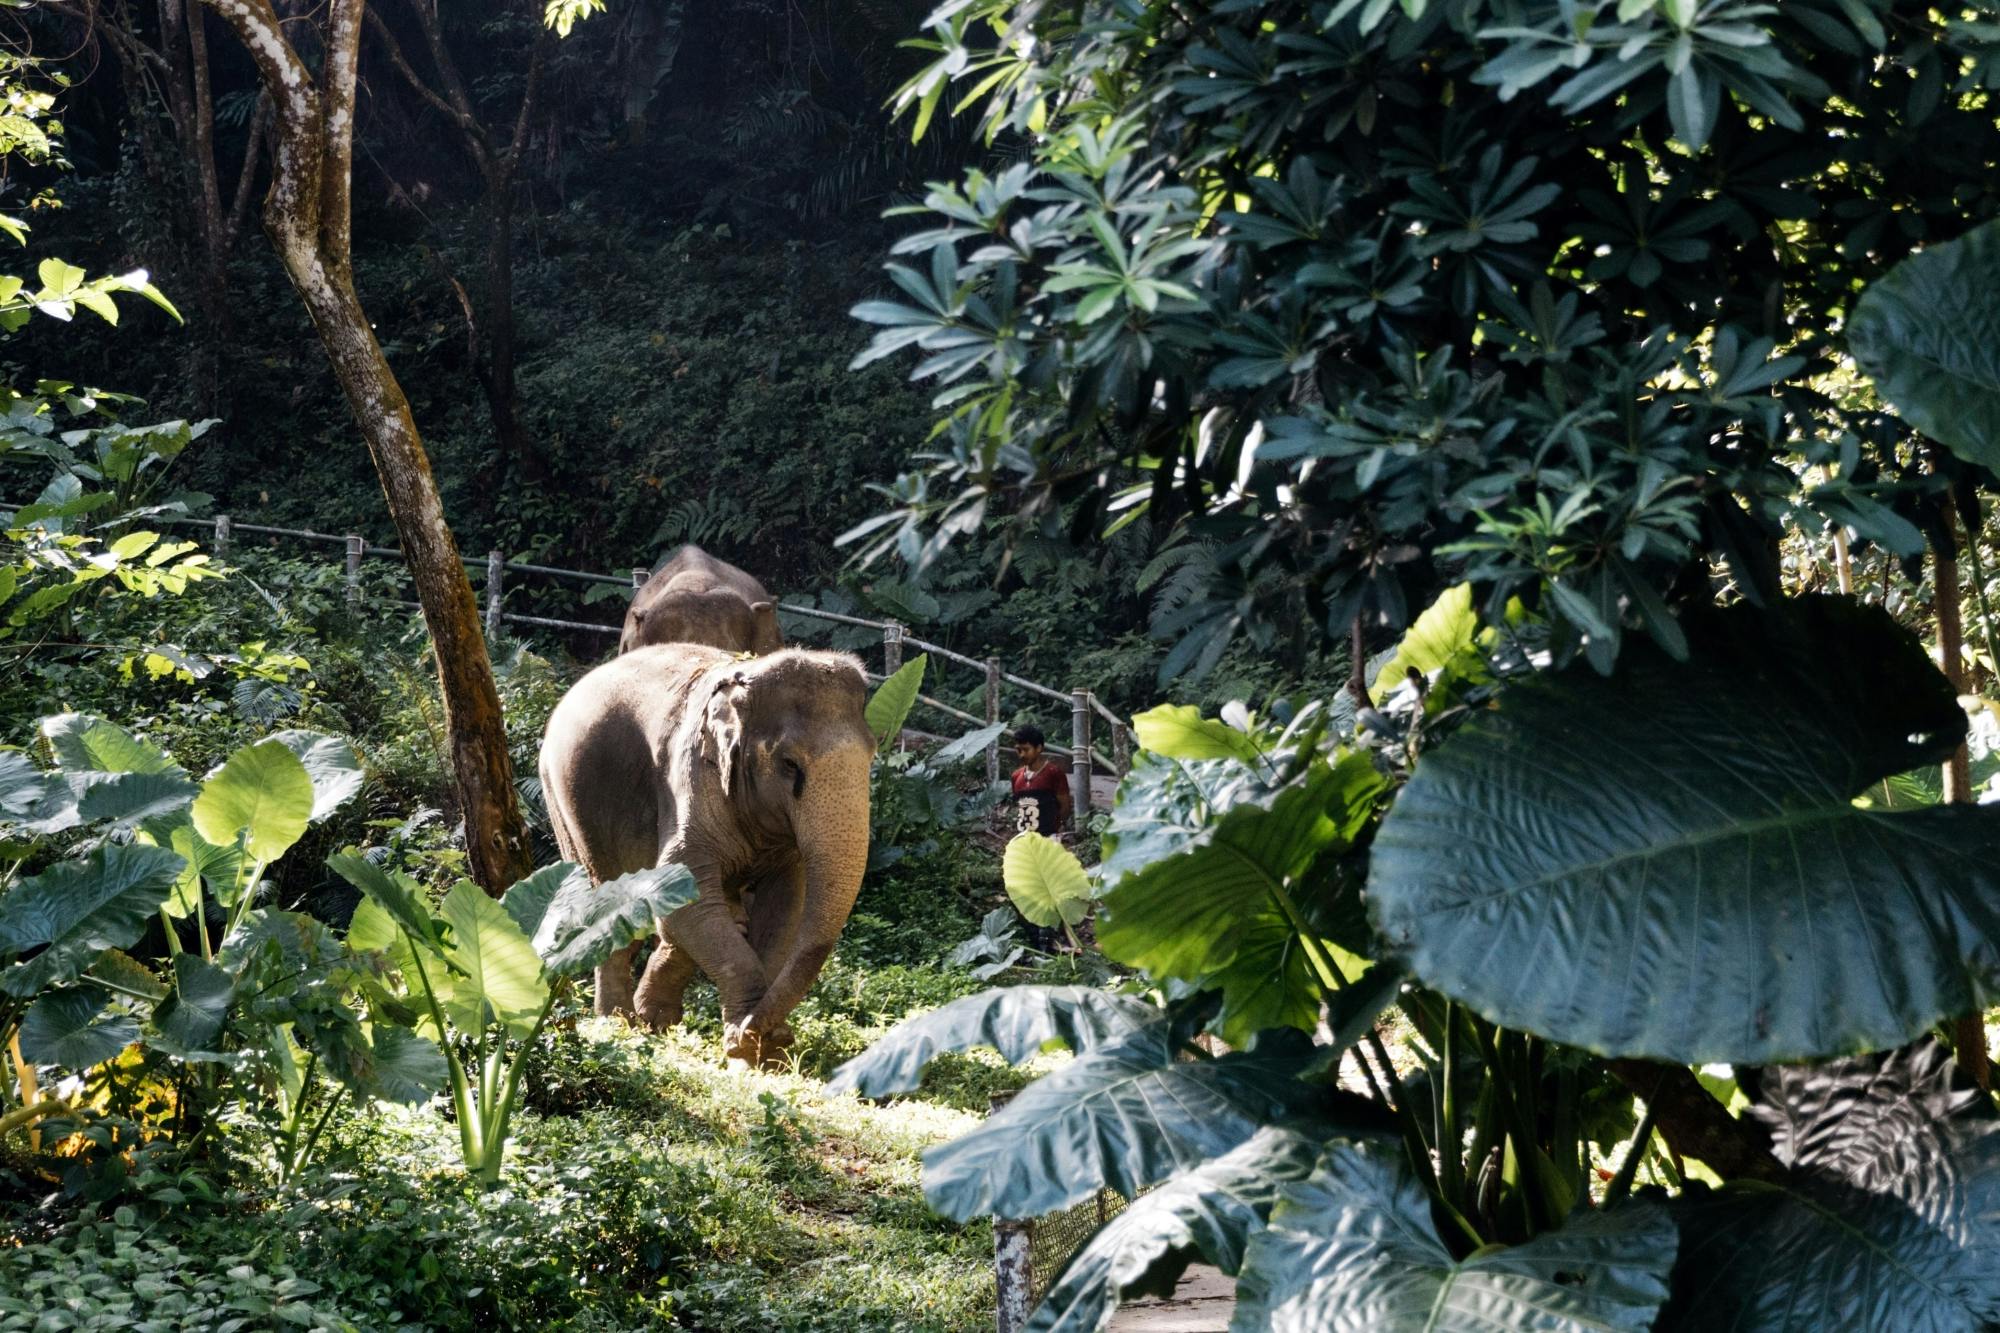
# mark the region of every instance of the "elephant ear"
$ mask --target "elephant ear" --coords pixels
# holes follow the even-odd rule
[[[760,656],[781,650],[784,645],[783,635],[778,622],[776,604],[769,600],[755,600],[750,604],[755,626],[753,638],[753,648]]]
[[[705,709],[700,750],[704,761],[717,767],[724,796],[732,794],[742,751],[744,725],[740,704],[748,680],[741,671],[733,671],[717,679]]]

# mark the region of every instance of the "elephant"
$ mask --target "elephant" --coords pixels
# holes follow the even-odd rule
[[[634,991],[631,946],[596,970],[596,1011],[636,1018],[659,1030],[681,1021],[683,991],[697,968],[715,982],[721,996],[727,1053],[750,1063],[772,1063],[793,1040],[787,1018],[816,979],[842,931],[861,886],[869,847],[869,777],[876,746],[865,716],[866,680],[860,660],[848,654],[792,649],[753,659],[705,645],[678,643],[625,652],[588,673],[560,700],[545,729],[539,767],[547,811],[564,857],[582,866],[596,883],[671,861],[694,874],[698,898],[658,923],[659,945]]]
[[[683,545],[649,579],[635,595],[626,616],[619,646],[621,654],[646,645],[682,642],[761,654],[773,653],[785,645],[771,594],[754,577],[692,545]]]

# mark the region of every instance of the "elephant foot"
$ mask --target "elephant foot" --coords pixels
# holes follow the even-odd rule
[[[795,1039],[794,1032],[788,1023],[781,1023],[759,1031],[744,1025],[730,1025],[725,1028],[725,1051],[732,1067],[745,1067],[775,1069],[787,1066],[786,1056]]]
[[[684,1005],[678,1000],[671,1002],[654,1003],[644,1006],[640,1012],[639,1017],[647,1027],[656,1032],[664,1032],[681,1024],[684,1018]]]

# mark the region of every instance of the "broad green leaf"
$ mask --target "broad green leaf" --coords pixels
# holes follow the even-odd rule
[[[692,872],[672,862],[666,866],[635,872],[592,888],[582,873],[566,876],[550,900],[534,931],[533,949],[553,976],[577,975],[598,966],[615,951],[653,932],[660,920],[699,897]]]
[[[1458,1261],[1437,1236],[1429,1197],[1410,1171],[1400,1145],[1388,1141],[1333,1144],[1308,1179],[1285,1184],[1265,1228],[1250,1239],[1232,1329],[1276,1333],[1328,1333],[1332,1330],[1436,1330],[1440,1333],[1596,1333],[1650,1330],[1667,1295],[1677,1239],[1672,1217],[1660,1206],[1630,1202],[1609,1211],[1579,1211],[1563,1226],[1515,1246],[1495,1247]]]
[[[183,953],[175,956],[170,993],[153,1018],[155,1025],[170,1042],[184,1051],[208,1050],[222,1030],[235,994],[235,977],[228,971],[193,954]]]
[[[1256,763],[1262,754],[1253,738],[1217,719],[1205,719],[1194,706],[1162,705],[1133,717],[1135,732],[1141,748],[1172,759],[1185,760],[1234,759],[1248,763]]]
[[[47,774],[24,753],[16,750],[0,750],[0,813],[12,819],[26,816],[45,800],[53,783],[60,781],[53,775]]]
[[[188,806],[201,790],[178,771],[130,772],[107,774],[89,773],[82,775],[75,815],[81,824],[109,823],[113,828],[129,828],[142,823],[172,815]]]
[[[179,773],[179,767],[160,750],[139,740],[109,721],[92,715],[69,713],[42,718],[38,727],[50,745],[58,763],[64,770],[118,773]]]
[[[456,984],[446,1010],[453,1024],[468,1034],[482,1032],[489,1023],[499,1023],[517,1038],[529,1036],[549,998],[549,986],[534,947],[502,906],[470,881],[461,880],[445,895],[440,912],[452,931],[446,954],[465,975]]]
[[[416,1105],[427,1101],[445,1085],[449,1071],[444,1053],[436,1043],[409,1030],[385,1024],[377,1024],[373,1030],[373,1077],[368,1093],[379,1100],[406,1105]]]
[[[904,664],[880,685],[866,705],[865,718],[879,745],[886,745],[898,735],[919,697],[927,665],[927,656],[921,654]]]
[[[342,852],[329,855],[325,863],[384,912],[394,924],[425,948],[435,950],[443,948],[439,924],[424,906],[418,886],[406,877],[384,871],[358,854]]]
[[[588,891],[590,885],[588,873],[580,867],[568,862],[559,862],[541,868],[512,886],[502,897],[502,904],[522,932],[532,940],[538,931],[557,892],[567,884],[574,882],[578,891]]]
[[[1279,912],[1273,889],[1289,889],[1325,852],[1351,838],[1365,820],[1384,783],[1366,754],[1353,754],[1330,766],[1316,762],[1303,778],[1268,800],[1248,800],[1216,818],[1201,819],[1177,850],[1125,875],[1103,896],[1097,936],[1106,955],[1155,975],[1197,980],[1228,966],[1243,947],[1245,934],[1262,914]]]
[[[303,835],[314,807],[315,794],[311,777],[297,756],[283,742],[268,740],[235,751],[221,768],[207,778],[192,810],[195,829],[212,844],[231,844],[242,836],[247,854],[256,861],[268,863],[276,860]]]
[[[1772,1063],[1900,1044],[1943,1017],[1983,1008],[1999,990],[1990,942],[2000,937],[2000,810],[1975,805],[1902,810],[1857,807],[1852,799],[1887,775],[1939,759],[1965,735],[1966,717],[1919,644],[1880,610],[1830,598],[1793,603],[1770,615],[1743,606],[1705,618],[1689,661],[1676,664],[1649,643],[1630,644],[1611,678],[1580,668],[1522,683],[1423,758],[1373,843],[1368,899],[1378,932],[1426,985],[1464,1001],[1493,1022],[1601,1053],[1689,1063]]]
[[[1319,1157],[1321,1139],[1291,1126],[1262,1127],[1241,1145],[1138,1197],[1096,1232],[1070,1260],[1028,1320],[1029,1333],[1098,1333],[1123,1299],[1145,1295],[1169,1296],[1186,1266],[1196,1254],[1228,1275],[1239,1272],[1247,1242],[1263,1224],[1284,1185],[1310,1176]]]
[[[936,767],[944,767],[973,760],[983,756],[989,747],[1005,738],[1009,730],[1006,723],[998,723],[964,735],[942,746],[930,756],[930,762]]]
[[[1407,630],[1393,657],[1380,668],[1369,694],[1379,705],[1412,671],[1429,679],[1473,655],[1477,644],[1478,614],[1474,606],[1472,584],[1464,583],[1450,588],[1428,607]]]
[[[389,912],[373,898],[364,897],[356,906],[349,923],[345,939],[348,949],[355,953],[390,950],[402,937],[402,932]]]
[[[313,789],[313,801],[308,821],[319,823],[360,791],[366,773],[350,744],[342,738],[309,730],[288,730],[275,733],[266,739],[282,744],[298,758],[307,773]]]
[[[115,1011],[107,1012],[112,994],[99,986],[85,985],[46,992],[24,1014],[18,1031],[21,1053],[29,1063],[55,1065],[81,1071],[113,1058],[139,1037],[139,1023],[132,1015]]]
[[[1051,928],[1061,922],[1076,925],[1088,915],[1091,896],[1089,880],[1080,862],[1073,853],[1043,835],[1030,832],[1018,835],[1007,844],[1003,860],[1003,885],[1014,906],[1034,925]]]
[[[166,988],[151,968],[121,950],[113,949],[105,952],[93,963],[87,975],[123,993],[147,997],[156,1002],[166,997]]]
[[[1104,897],[1129,875],[1149,869],[1163,859],[1198,849],[1209,841],[1220,818],[1241,805],[1269,806],[1288,785],[1264,765],[1252,765],[1233,760],[1175,761],[1142,749],[1135,757],[1130,771],[1120,785],[1103,845],[1103,858],[1097,869],[1100,897]]]
[[[184,858],[186,864],[176,883],[174,893],[166,908],[176,918],[185,917],[200,908],[203,880],[208,881],[224,904],[235,897],[235,886],[242,873],[243,857],[240,847],[233,842],[225,847],[210,843],[197,832],[191,821],[172,830],[170,847]]]
[[[1156,1025],[1092,1049],[1024,1089],[970,1134],[924,1152],[924,1192],[933,1209],[959,1221],[986,1215],[1012,1219],[1037,1216],[1080,1202],[1106,1186],[1128,1196],[1236,1147],[1262,1127],[1310,1100],[1317,1092],[1294,1076],[1309,1064],[1314,1049],[1295,1033],[1273,1034],[1286,1039],[1205,1061],[1177,1061],[1165,1016]]]
[[[1988,222],[1951,241],[1924,247],[1868,287],[1857,304],[1846,329],[1849,350],[1880,393],[1910,424],[1969,461],[1989,468],[2000,467],[2000,347],[1992,333],[2000,324],[2000,222]]]
[[[839,1067],[828,1087],[877,1099],[919,1088],[924,1070],[939,1054],[992,1046],[1009,1064],[1020,1065],[1056,1042],[1080,1054],[1154,1028],[1163,1020],[1160,1009],[1134,998],[1078,986],[1015,986],[994,988],[949,1003],[933,1011],[904,1020],[861,1055]]]
[[[1910,1049],[1815,1067],[1764,1071],[1762,1093],[1769,1101],[1748,1111],[1773,1130],[1773,1153],[1790,1169],[1779,1182],[1731,1185],[1713,1193],[1693,1189],[1671,1204],[1681,1228],[1681,1258],[1662,1328],[1688,1332],[1727,1328],[1769,1333],[1813,1333],[1834,1328],[1862,1333],[1901,1333],[1905,1330],[1991,1328],[2000,1313],[2000,1122],[1976,1089],[1953,1087],[1953,1061],[1941,1046],[1928,1040]]]
[[[23,999],[51,986],[72,981],[106,949],[127,949],[141,937],[169,893],[184,862],[171,851],[140,845],[113,845],[99,848],[83,859],[59,862],[39,875],[20,882],[0,898],[0,955],[18,956],[33,949],[39,952],[0,971],[0,991]]]

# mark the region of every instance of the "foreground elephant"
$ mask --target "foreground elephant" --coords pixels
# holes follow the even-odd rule
[[[869,842],[869,777],[875,746],[865,718],[866,684],[860,661],[846,654],[792,650],[750,660],[706,646],[672,643],[622,654],[584,676],[561,700],[547,724],[539,764],[547,807],[563,856],[583,866],[597,883],[671,860],[694,872],[701,895],[660,923],[660,942],[634,995],[631,948],[614,955],[595,975],[598,1013],[636,1014],[657,1029],[680,1021],[684,989],[698,967],[720,990],[728,1054],[755,1062],[776,1057],[791,1040],[787,1017],[813,983],[840,935],[862,883]],[[758,910],[747,915],[744,900],[752,893]]]
[[[698,546],[684,545],[654,573],[634,597],[627,614],[619,646],[620,653],[651,644],[694,643],[763,655],[779,650],[784,641],[777,622],[775,601],[761,583],[744,571],[709,555]]]

